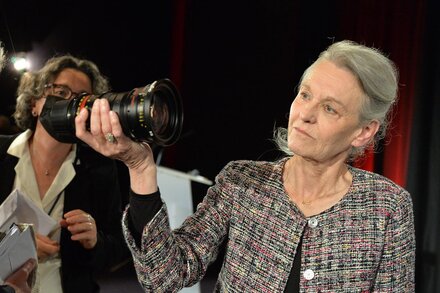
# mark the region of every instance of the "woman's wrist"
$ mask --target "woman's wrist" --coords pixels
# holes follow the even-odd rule
[[[129,168],[130,182],[130,186],[133,192],[137,194],[150,194],[154,193],[158,190],[157,183],[157,166],[153,163],[151,164],[146,164],[145,166],[141,165],[135,168]]]

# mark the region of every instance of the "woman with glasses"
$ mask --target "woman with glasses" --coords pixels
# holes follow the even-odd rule
[[[120,219],[122,211],[117,169],[114,161],[104,157],[84,145],[59,142],[50,134],[41,122],[40,116],[47,97],[54,96],[58,99],[72,99],[80,93],[102,93],[109,90],[108,81],[91,61],[79,59],[69,55],[49,59],[41,70],[24,74],[21,79],[17,93],[17,102],[14,116],[16,123],[24,132],[11,136],[0,136],[0,203],[4,201],[12,190],[19,189],[46,213],[60,223],[59,227],[48,235],[37,235],[38,262],[36,288],[39,292],[96,292],[100,290],[94,279],[94,272],[108,268],[123,261],[129,254],[122,235]]]

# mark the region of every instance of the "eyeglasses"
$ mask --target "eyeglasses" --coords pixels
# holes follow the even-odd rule
[[[80,94],[79,93],[73,92],[68,86],[59,84],[51,83],[50,84],[46,84],[44,87],[48,92],[48,94],[64,98],[65,99],[71,99],[76,97]]]

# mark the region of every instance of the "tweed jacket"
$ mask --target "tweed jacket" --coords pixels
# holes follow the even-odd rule
[[[89,148],[77,144],[77,159],[74,166],[76,174],[65,190],[64,203],[64,213],[74,209],[81,209],[89,213],[94,217],[98,231],[96,247],[91,250],[84,249],[78,242],[70,239],[71,233],[65,229],[61,229],[60,250],[62,265],[61,270],[62,284],[64,293],[75,292],[89,293],[99,291],[98,285],[94,280],[94,273],[107,269],[129,257],[129,252],[123,236],[120,220],[122,216],[121,197],[118,181],[117,171],[114,161],[100,155]],[[4,201],[12,190],[15,176],[14,168],[19,159],[6,153],[8,147],[16,136],[0,136],[0,203]]]
[[[298,244],[302,235],[300,292],[414,292],[415,239],[412,204],[409,193],[383,176],[355,168],[349,167],[353,180],[348,192],[341,201],[321,214],[306,218],[290,200],[283,187],[282,172],[286,158],[276,162],[234,161],[228,164],[216,178],[216,184],[209,189],[206,196],[193,215],[187,219],[179,229],[170,231],[165,205],[145,227],[139,248],[136,244],[128,227],[129,206],[123,216],[124,234],[133,256],[138,278],[146,292],[176,292],[181,288],[198,282],[204,275],[208,266],[216,257],[221,243],[226,240],[226,249],[222,267],[215,288],[215,292],[283,292],[290,274]]]

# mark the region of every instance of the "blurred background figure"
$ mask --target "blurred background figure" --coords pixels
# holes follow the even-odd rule
[[[21,130],[16,126],[17,125],[11,124],[10,120],[7,116],[3,115],[0,115],[0,134],[12,134],[17,133]]]

